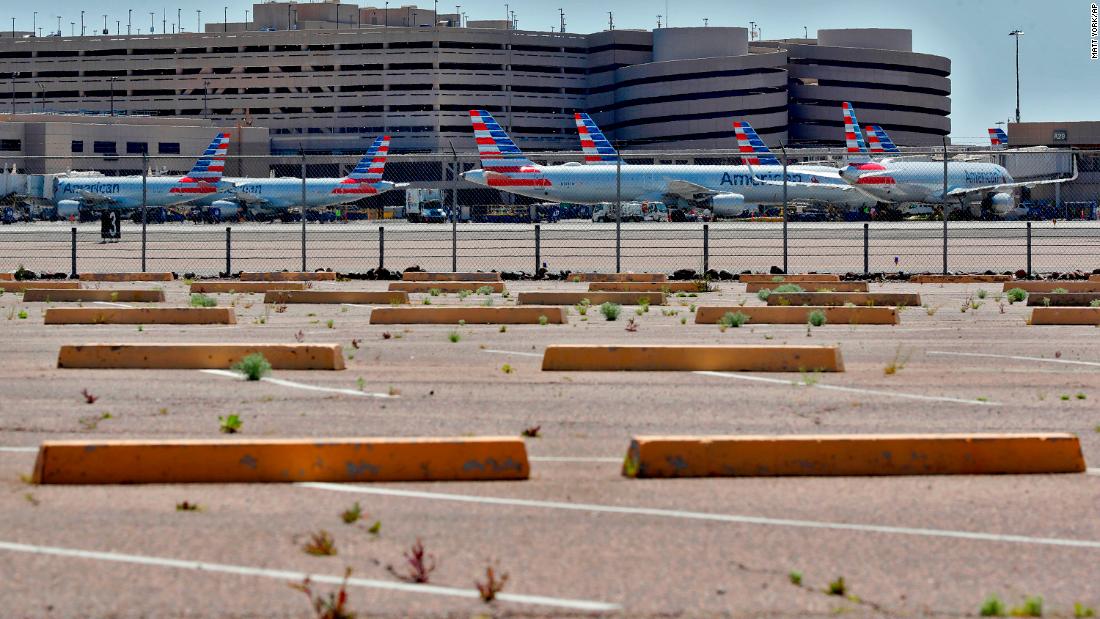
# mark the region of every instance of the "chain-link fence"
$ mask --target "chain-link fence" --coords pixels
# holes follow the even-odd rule
[[[760,271],[776,267],[792,271],[868,272],[1017,271],[1045,272],[1100,269],[1100,223],[1096,222],[1100,187],[1100,152],[1046,149],[1024,150],[949,149],[915,150],[857,159],[831,148],[778,153],[779,165],[745,165],[739,153],[711,151],[629,153],[620,164],[589,165],[576,153],[533,153],[537,166],[483,175],[477,153],[392,154],[385,167],[386,192],[341,191],[360,157],[324,155],[238,156],[228,158],[221,184],[202,190],[173,191],[192,168],[194,156],[134,154],[3,160],[0,241],[0,271],[24,267],[36,272],[169,271],[207,276],[248,271],[332,269],[346,274],[419,267],[430,270],[567,271]],[[99,215],[106,210],[121,214],[120,239],[103,239]]]

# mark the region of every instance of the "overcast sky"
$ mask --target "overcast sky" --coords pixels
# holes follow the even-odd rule
[[[912,28],[915,51],[947,56],[952,60],[952,138],[958,141],[984,141],[987,127],[1015,114],[1014,41],[1007,33],[1018,27],[1026,32],[1021,41],[1022,119],[1038,121],[1100,120],[1100,61],[1089,60],[1091,0],[922,0],[892,4],[878,0],[848,0],[825,2],[818,0],[744,0],[717,2],[710,0],[635,0],[534,2],[530,0],[511,1],[521,29],[549,29],[559,23],[558,7],[565,9],[567,31],[585,33],[606,29],[610,10],[617,28],[655,28],[659,14],[671,26],[701,26],[705,17],[710,25],[747,26],[753,20],[760,26],[764,38],[800,37],[805,25],[811,33],[818,28],[857,27]],[[176,21],[177,8],[183,8],[183,26],[190,31],[196,28],[197,9],[201,9],[203,21],[222,22],[223,8],[228,6],[230,21],[241,21],[252,3],[226,0],[151,1],[147,0],[53,0],[42,5],[7,0],[0,12],[8,29],[14,16],[17,30],[31,30],[33,9],[39,5],[38,26],[56,30],[58,14],[62,17],[63,33],[69,35],[71,21],[79,23],[81,9],[86,10],[85,24],[101,28],[105,12],[113,33],[116,20],[126,21],[128,8],[134,10],[134,27],[148,31],[150,11],[155,11],[158,31],[162,9],[170,24]],[[504,19],[505,3],[492,0],[463,0],[461,9],[473,19]],[[442,4],[439,11],[454,11],[454,5]],[[400,0],[392,0],[392,8],[404,3]],[[431,9],[432,4],[421,1],[420,6]]]

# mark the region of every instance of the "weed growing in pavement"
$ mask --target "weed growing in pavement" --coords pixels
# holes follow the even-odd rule
[[[1018,617],[1041,617],[1043,614],[1043,598],[1040,596],[1031,596],[1026,598],[1023,605],[1011,608],[1010,615]]]
[[[904,368],[911,356],[911,351],[904,350],[900,344],[896,348],[894,357],[884,368],[884,375],[893,375]]]
[[[362,377],[358,377],[356,381],[357,387],[359,391],[363,391],[365,388],[365,381]]]
[[[448,340],[452,343],[457,343],[461,340],[461,336],[459,332],[455,331],[451,331],[448,335]]]
[[[1048,297],[1042,297],[1041,300],[1043,307],[1047,307],[1051,306],[1051,299]]]
[[[17,315],[17,316],[20,320],[24,320],[28,318],[28,313],[24,310],[20,310]]]
[[[190,305],[193,307],[213,307],[217,305],[217,299],[207,295],[199,293],[192,293],[190,296]]]
[[[320,530],[311,534],[302,548],[305,553],[315,556],[333,556],[337,554],[337,550],[334,539],[328,531],[324,530]]]
[[[607,321],[612,321],[617,320],[621,312],[621,306],[617,304],[609,302],[606,302],[600,305],[600,311]]]
[[[418,539],[403,555],[405,560],[404,571],[398,572],[393,565],[386,565],[386,570],[402,581],[413,583],[428,583],[432,572],[437,568],[436,556],[426,553],[422,540]]]
[[[23,495],[24,499],[33,506],[36,507],[40,505],[40,501],[31,493],[28,492]]]
[[[681,325],[685,325],[687,321],[687,317],[681,317],[680,319],[680,323]]]
[[[395,397],[400,395],[400,390],[397,388],[393,386],[389,386],[387,392],[387,394],[391,397]]]
[[[78,418],[78,421],[84,430],[91,431],[97,429],[99,422],[105,420],[111,419],[112,415],[108,412],[105,412],[97,416],[89,416]]]
[[[480,295],[491,295],[493,292],[493,288],[490,286],[482,286],[476,289],[476,293]]]
[[[1069,292],[1067,288],[1059,287],[1054,289],[1050,292],[1053,294],[1066,294]]]
[[[1075,398],[1079,400],[1084,400],[1087,398],[1086,394],[1079,392],[1075,394]]]
[[[348,601],[347,582],[352,572],[351,567],[346,567],[344,578],[337,592],[331,592],[326,596],[315,593],[312,587],[312,581],[308,577],[298,584],[290,584],[291,588],[303,592],[307,597],[314,614],[314,619],[356,619],[356,614],[347,608]]]
[[[1079,602],[1075,602],[1074,607],[1074,618],[1088,618],[1095,617],[1095,613],[1094,609]]]
[[[1002,301],[1004,297],[1003,293],[998,293],[994,295],[993,300],[998,303]]]
[[[772,292],[770,289],[764,288],[759,290],[756,294],[757,298],[762,301],[767,301]]]
[[[510,293],[506,290],[501,293],[501,297],[506,299],[509,298],[510,298]]]
[[[689,312],[693,313],[696,312],[697,307],[694,303],[689,306]]]
[[[638,306],[642,313],[648,313],[650,306],[650,299],[647,297],[642,297],[638,299]]]
[[[640,306],[636,308],[635,309],[635,314],[638,316],[642,316],[645,312],[645,310]]]
[[[548,317],[544,315],[540,315],[538,318],[538,324],[542,326],[545,326],[550,323]]]
[[[806,291],[802,287],[796,284],[782,284],[776,287],[773,291],[775,293],[801,293]]]
[[[1012,304],[1026,300],[1028,293],[1024,290],[1020,288],[1014,288],[1009,290],[1006,294],[1010,304]]]
[[[203,510],[199,504],[191,502],[185,500],[181,502],[176,503],[175,506],[176,511],[187,512],[197,512]]]
[[[974,310],[978,310],[983,304],[981,301],[971,300],[970,303],[970,308]]]
[[[496,599],[496,595],[504,589],[510,575],[506,572],[502,572],[498,575],[492,564],[486,567],[486,576],[484,581],[475,581],[476,587],[483,602],[490,603]]]
[[[423,297],[422,300],[422,305],[431,305],[432,303],[431,298],[429,297]]]
[[[813,372],[809,372],[804,368],[800,368],[801,380],[801,384],[808,386],[815,386],[820,380],[820,370],[814,370]]]
[[[489,296],[483,300],[481,304],[488,307],[494,305],[493,297]]]
[[[380,535],[381,524],[380,520],[376,520],[367,530],[368,533],[374,536]]]
[[[514,372],[514,371],[513,367],[509,364],[506,363],[501,366],[501,371],[506,374],[510,374]]]
[[[938,307],[933,307],[926,303],[922,306],[925,310],[928,316],[934,316],[938,309]]]
[[[1100,299],[1094,299],[1089,302],[1089,306],[1092,307],[1100,307]]]
[[[262,353],[257,352],[246,356],[239,362],[233,366],[233,369],[241,373],[250,381],[258,381],[273,370],[271,365]]]
[[[353,505],[353,506],[345,510],[341,514],[341,520],[346,524],[353,524],[359,521],[362,517],[363,512],[360,504],[357,500]]]
[[[847,595],[848,589],[843,576],[839,576],[837,579],[829,583],[826,592],[828,594],[842,597]]]
[[[792,571],[788,573],[788,579],[791,584],[798,586],[802,586],[803,574],[799,571]]]
[[[529,426],[522,430],[521,436],[528,438],[540,438],[541,425],[536,425],[534,426]]]
[[[662,309],[662,315],[666,317],[668,317],[675,316],[679,314],[679,310],[669,309]]]
[[[443,291],[439,288],[430,288],[428,292],[429,295],[435,297],[435,296],[439,296],[442,292]]]
[[[139,324],[138,326],[137,324],[137,331],[139,332],[143,332],[143,325]]]
[[[348,310],[348,306],[346,305],[341,305],[340,312],[342,313],[346,313]]]
[[[296,342],[300,343],[304,341],[305,333],[301,330],[298,331],[298,332],[294,334],[294,338]]]
[[[1000,617],[1004,616],[1006,611],[1004,603],[997,595],[993,594],[988,597],[979,608],[979,615],[983,617]]]
[[[814,327],[820,327],[826,324],[826,316],[824,312],[820,310],[815,310],[810,312],[808,316],[808,323]]]
[[[99,398],[99,397],[91,393],[85,388],[81,391],[81,395],[84,397],[86,404],[94,404]]]
[[[977,290],[976,294],[979,299],[984,299],[986,298],[988,293],[984,289],[981,289]]]
[[[728,328],[738,328],[749,322],[750,318],[749,316],[741,312],[726,312],[719,320],[719,325]]]
[[[458,296],[460,300],[467,298],[471,293],[471,291],[467,289],[463,290],[458,291]]]
[[[334,328],[334,319],[330,319],[326,321],[326,324],[327,328],[332,329]]]
[[[1068,401],[1070,398],[1071,397],[1067,394],[1064,394],[1060,395],[1060,400],[1064,401]]]
[[[498,332],[503,333],[507,332],[507,326],[503,324],[499,326]]]
[[[580,302],[575,307],[579,315],[583,316],[587,315],[588,308],[591,306],[590,300],[586,298],[582,298]]]
[[[625,330],[629,332],[636,332],[638,329],[638,324],[632,316],[628,321],[626,325]]]
[[[224,417],[218,416],[219,428],[222,433],[233,434],[239,431],[243,424],[238,414],[230,414]]]

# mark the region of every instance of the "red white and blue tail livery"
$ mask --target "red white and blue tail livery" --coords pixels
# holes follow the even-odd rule
[[[1002,128],[989,128],[988,131],[990,141],[993,148],[1005,148],[1009,145],[1009,141],[1007,133]]]
[[[618,154],[607,138],[587,113],[575,113],[575,121],[584,155],[585,164],[615,164],[619,159]]]
[[[470,117],[481,161],[482,170],[496,172],[520,172],[522,167],[535,165],[522,152],[487,110],[469,110]]]
[[[870,152],[875,154],[890,153],[900,153],[900,150],[880,125],[869,125],[865,128],[867,135],[867,140]]]
[[[196,161],[186,178],[180,181],[184,183],[188,179],[213,183],[220,181],[224,174],[226,157],[231,134],[227,133],[219,133],[213,140],[201,156]]]
[[[844,127],[847,152],[851,155],[865,154],[868,150],[857,120],[854,109],[849,102],[843,102],[842,107],[844,122]]]
[[[349,175],[348,179],[360,182],[375,183],[382,180],[389,149],[390,136],[383,136],[375,139],[371,146]]]
[[[779,161],[772,153],[749,123],[745,121],[733,121],[739,151],[743,162],[748,165],[780,165]]]

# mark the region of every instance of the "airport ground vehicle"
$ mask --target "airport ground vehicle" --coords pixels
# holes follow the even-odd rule
[[[670,221],[669,208],[662,202],[653,202],[623,202],[621,220],[638,222],[643,221]],[[592,222],[608,222],[616,220],[615,203],[601,203],[594,206],[592,216]]]
[[[443,191],[438,189],[408,188],[405,195],[405,208],[404,215],[406,220],[413,223],[423,222],[428,223],[444,223],[447,219],[447,213],[443,205]]]

